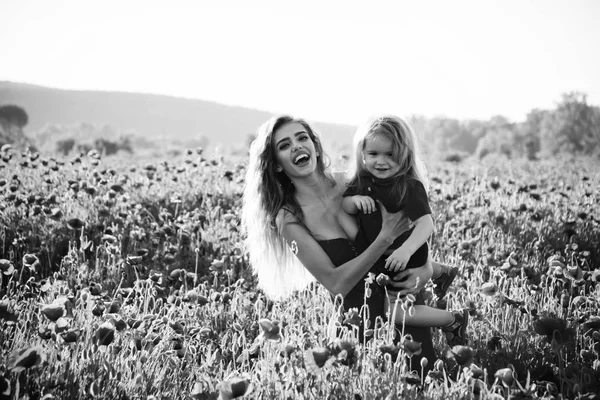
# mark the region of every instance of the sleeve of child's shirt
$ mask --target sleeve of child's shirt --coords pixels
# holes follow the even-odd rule
[[[422,183],[418,180],[412,179],[408,181],[404,202],[405,204],[404,210],[407,216],[413,221],[418,219],[425,215],[432,213],[429,203],[427,193]]]
[[[346,189],[343,194],[343,197],[353,196],[358,195],[358,190],[357,185],[349,185]]]

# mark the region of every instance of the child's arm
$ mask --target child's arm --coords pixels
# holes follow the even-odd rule
[[[434,230],[434,223],[431,214],[427,214],[413,222],[414,226],[415,226],[414,230],[406,241],[401,246],[407,248],[411,255],[415,253],[429,238],[432,234]]]
[[[427,214],[414,221],[415,228],[407,240],[386,259],[386,269],[393,271],[399,271],[404,269],[412,255],[427,241],[433,232],[434,228],[434,224],[431,214]]]
[[[366,214],[373,212],[376,208],[375,201],[371,197],[367,196],[353,195],[355,196],[347,196],[343,198],[342,202],[342,206],[344,211],[349,214],[357,214],[359,210]]]

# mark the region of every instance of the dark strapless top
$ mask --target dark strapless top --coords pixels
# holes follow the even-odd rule
[[[355,243],[351,240],[347,238],[333,238],[335,239],[321,240],[317,241],[329,257],[332,263],[337,267],[355,258],[360,254],[357,250]],[[344,308],[347,310],[351,308],[356,308],[360,309],[363,305],[365,300],[365,282],[363,277],[356,284],[344,297]],[[372,310],[370,314],[373,318],[381,312],[379,308],[383,307],[383,299],[373,294],[367,301]],[[372,303],[373,302],[378,306],[374,307]]]
[[[354,244],[354,242],[347,238],[340,237],[338,238],[317,241],[329,257],[333,264],[337,267],[349,261],[358,256],[358,253]]]

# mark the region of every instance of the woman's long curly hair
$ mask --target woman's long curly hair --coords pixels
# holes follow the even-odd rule
[[[367,140],[379,135],[388,138],[392,143],[392,157],[400,167],[393,186],[392,191],[400,204],[406,192],[407,180],[412,178],[420,181],[428,192],[429,182],[425,166],[421,159],[416,135],[410,124],[404,119],[394,115],[377,115],[370,118],[356,130],[353,140],[353,155],[347,173],[348,185],[357,188],[360,193],[368,183],[370,174],[365,168],[363,161],[363,151]]]
[[[316,133],[305,120],[286,115],[278,115],[271,118],[258,128],[255,140],[251,143],[243,197],[242,224],[246,237],[246,250],[249,256],[250,264],[258,278],[258,286],[271,298],[280,299],[289,295],[295,290],[300,290],[306,287],[314,278],[295,256],[291,248],[293,244],[288,244],[282,236],[276,221],[279,211],[283,209],[296,219],[300,224],[304,225],[303,212],[295,197],[295,188],[285,172],[276,172],[277,162],[274,140],[275,132],[286,124],[295,122],[300,124],[305,128],[319,155],[317,159],[317,172],[333,186],[335,182],[327,170],[328,160],[323,150],[321,142]]]

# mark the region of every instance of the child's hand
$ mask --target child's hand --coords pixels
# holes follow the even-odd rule
[[[396,272],[401,271],[405,269],[412,254],[408,251],[402,245],[392,253],[386,260],[385,266],[388,270]]]
[[[356,195],[351,197],[356,207],[361,211],[366,214],[369,214],[375,211],[376,207],[375,201],[371,198],[371,197],[367,196]]]

